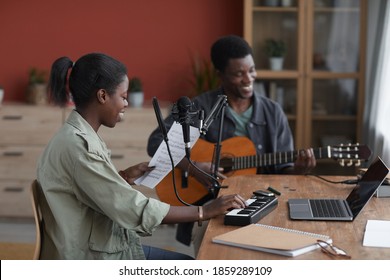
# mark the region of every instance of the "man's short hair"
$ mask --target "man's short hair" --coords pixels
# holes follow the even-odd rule
[[[214,66],[219,71],[223,72],[227,66],[229,59],[243,58],[248,55],[252,55],[252,49],[246,41],[242,38],[238,36],[234,35],[229,35],[220,38],[212,45],[211,50],[211,59]]]

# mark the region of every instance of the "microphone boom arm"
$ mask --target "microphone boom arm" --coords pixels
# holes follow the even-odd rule
[[[219,184],[218,177],[218,173],[220,157],[222,136],[223,122],[224,115],[225,111],[225,107],[227,106],[227,95],[219,95],[217,101],[213,107],[210,113],[207,117],[203,124],[203,125],[200,129],[200,133],[204,135],[207,133],[209,127],[214,120],[220,115],[220,119],[217,144],[216,142],[214,152],[213,158],[214,168],[212,175],[214,183],[213,184],[213,192],[215,197],[222,186]]]
[[[225,95],[219,95],[217,101],[213,107],[210,113],[205,120],[204,119],[203,125],[200,129],[200,133],[204,135],[207,133],[208,129],[211,124],[219,114],[223,107],[224,108],[226,106],[227,102],[227,96]]]

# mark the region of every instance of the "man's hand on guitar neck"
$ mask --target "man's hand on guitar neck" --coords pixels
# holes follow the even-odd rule
[[[304,175],[310,173],[310,172],[316,165],[316,161],[313,150],[314,149],[310,148],[305,150],[300,150],[298,154],[297,153],[297,158],[294,163],[294,166],[290,168],[286,168],[283,173],[291,174],[295,174],[300,175],[300,174]]]

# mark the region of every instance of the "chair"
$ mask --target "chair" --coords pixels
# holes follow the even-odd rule
[[[31,199],[33,210],[36,228],[36,241],[34,253],[33,258],[35,260],[39,260],[40,256],[41,247],[42,229],[42,219],[43,221],[41,210],[39,203],[38,197],[40,186],[36,179],[34,180],[31,187]]]

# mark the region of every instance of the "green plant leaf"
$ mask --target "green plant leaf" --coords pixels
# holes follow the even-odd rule
[[[132,77],[129,82],[129,86],[128,91],[129,93],[134,92],[142,92],[143,90],[143,85],[141,79],[137,77]]]
[[[267,39],[265,42],[264,48],[267,55],[267,56],[272,57],[282,57],[286,54],[287,50],[287,48],[285,43],[283,40]]]
[[[202,58],[198,55],[193,55],[191,58],[191,62],[192,74],[193,76],[190,82],[192,86],[192,94],[198,95],[204,92],[209,91],[215,89],[219,86],[219,80],[215,70],[210,61],[204,58]]]
[[[34,68],[30,68],[29,73],[29,84],[43,84],[47,82],[47,71],[45,70],[39,70],[38,68],[32,67]]]

